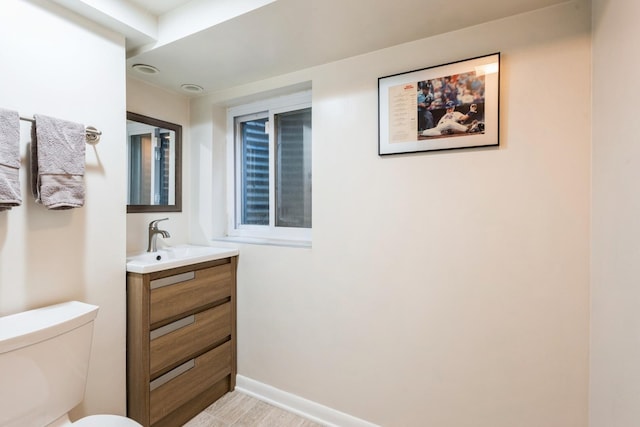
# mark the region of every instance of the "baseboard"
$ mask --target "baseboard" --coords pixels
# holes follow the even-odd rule
[[[317,423],[330,427],[378,427],[377,425],[341,412],[276,388],[241,375],[236,375],[236,388],[237,390],[270,404],[301,416]]]

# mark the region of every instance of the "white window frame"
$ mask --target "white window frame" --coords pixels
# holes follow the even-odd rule
[[[311,96],[311,90],[288,95],[259,101],[247,104],[227,108],[227,236],[233,238],[256,239],[260,242],[265,241],[266,243],[287,241],[305,243],[310,243],[312,236],[312,228],[275,227],[275,165],[276,157],[273,128],[274,120],[274,115],[285,112],[299,110],[312,107]],[[237,155],[238,147],[236,139],[237,131],[235,118],[249,115],[264,116],[264,112],[268,112],[269,154],[269,180],[270,184],[269,207],[269,225],[254,225],[240,224],[241,198],[241,189],[238,181],[241,164],[241,157]]]

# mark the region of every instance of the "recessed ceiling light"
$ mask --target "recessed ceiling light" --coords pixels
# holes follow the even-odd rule
[[[200,93],[204,91],[204,90],[201,86],[194,84],[182,84],[181,87],[184,91],[192,93]]]
[[[137,71],[144,74],[158,74],[159,70],[155,67],[150,65],[144,64],[133,64],[132,68]]]

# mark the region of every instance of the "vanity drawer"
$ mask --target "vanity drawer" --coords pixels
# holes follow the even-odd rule
[[[160,279],[161,285],[155,288],[152,281],[150,300],[150,322],[152,326],[156,323],[169,319],[179,318],[184,314],[193,313],[200,307],[231,296],[231,291],[233,283],[232,264],[226,264],[195,271],[191,275],[192,279],[184,279],[184,274],[176,276],[177,280],[184,280],[174,284],[164,285],[171,277]]]
[[[199,394],[211,387],[226,376],[231,374],[231,343],[227,342],[185,364],[186,368],[177,367],[176,371],[181,373],[164,383],[151,390],[150,397],[150,424],[152,425],[180,407]],[[161,382],[164,376],[169,377],[173,375],[173,370],[155,380]]]
[[[231,335],[231,302],[223,304],[172,323],[151,332],[150,351],[150,374],[152,378],[170,366],[180,363],[193,355],[217,342],[223,340]],[[166,329],[171,332],[165,333]],[[161,335],[154,338],[157,334]]]

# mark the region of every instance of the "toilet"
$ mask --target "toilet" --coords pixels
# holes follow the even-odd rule
[[[93,323],[98,311],[97,306],[75,301],[71,301],[0,318],[0,427],[141,427],[137,422],[122,416],[112,415],[92,415],[72,423],[68,416],[68,412],[83,401],[89,363],[93,331]]]

